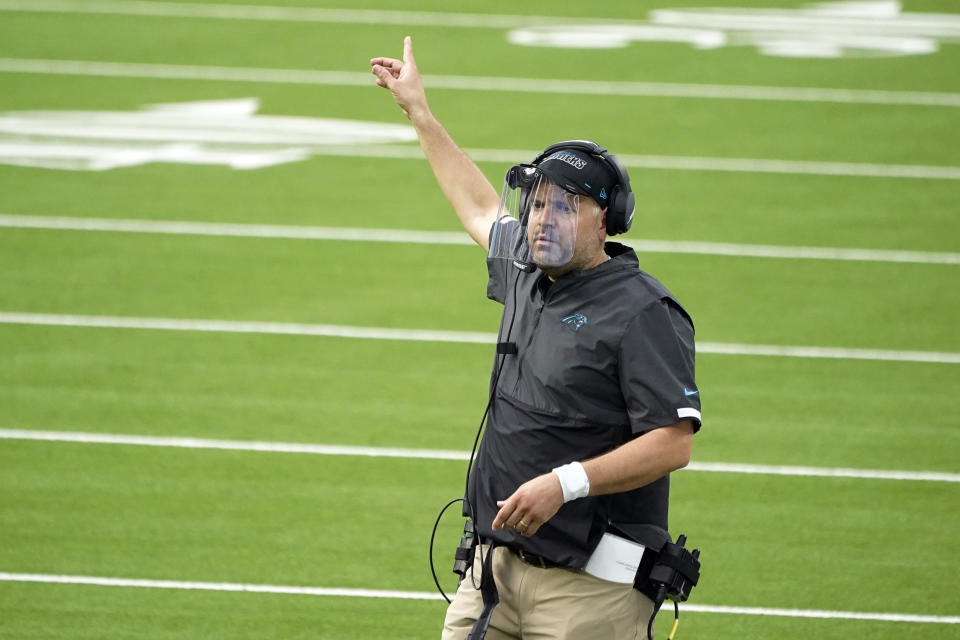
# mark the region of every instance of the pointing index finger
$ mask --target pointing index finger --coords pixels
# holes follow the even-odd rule
[[[403,62],[411,64],[415,66],[415,61],[413,51],[412,39],[409,35],[404,38]]]

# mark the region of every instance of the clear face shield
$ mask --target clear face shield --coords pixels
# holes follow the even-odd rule
[[[525,263],[533,263],[540,267],[555,268],[563,267],[573,259],[577,244],[578,217],[582,198],[589,198],[575,194],[552,182],[531,165],[516,165],[509,170],[506,175],[499,205],[498,220],[493,229],[489,256]],[[519,225],[510,223],[518,220]]]

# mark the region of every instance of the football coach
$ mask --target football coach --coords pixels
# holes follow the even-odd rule
[[[445,616],[443,640],[472,638],[568,640],[639,638],[655,612],[651,594],[634,587],[634,574],[648,550],[657,551],[668,541],[669,473],[688,465],[694,435],[700,428],[700,399],[694,372],[694,328],[688,313],[662,284],[640,269],[634,250],[606,238],[630,229],[635,202],[627,173],[614,155],[592,142],[576,140],[553,144],[531,161],[509,168],[500,194],[431,113],[409,37],[404,40],[402,60],[378,56],[370,61],[377,85],[388,90],[413,125],[436,179],[467,233],[487,253],[488,297],[504,306],[493,373],[487,425],[467,486],[464,512],[473,519],[480,541],[472,575],[463,580]]]

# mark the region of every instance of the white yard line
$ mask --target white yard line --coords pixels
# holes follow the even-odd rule
[[[178,235],[198,235],[205,236],[321,240],[456,245],[477,246],[465,232],[450,232],[389,229],[373,229],[280,225],[219,223],[180,221],[165,221],[9,215],[0,214],[0,227],[86,231],[171,234]],[[960,265],[960,254],[954,254],[956,261]]]
[[[0,324],[17,324],[78,327],[210,332],[219,333],[244,333],[389,340],[491,344],[496,341],[496,333],[381,328],[318,324],[162,318],[91,316],[0,312]]]
[[[36,216],[0,214],[0,227],[81,231],[114,232],[262,238],[429,244],[474,246],[474,242],[463,232],[424,231],[395,229],[379,229],[177,221]],[[695,254],[784,259],[804,259],[953,265],[960,264],[960,253],[844,248],[761,245],[726,243],[625,239],[617,239],[643,253]]]
[[[687,98],[888,105],[960,107],[960,94],[947,92],[925,92],[766,86],[619,81],[440,75],[431,74],[423,79],[429,89],[604,96]],[[298,69],[285,69],[69,60],[0,58],[0,72],[86,76],[290,84],[371,87],[373,79],[366,71],[333,71]]]
[[[178,331],[311,336],[364,339],[485,344],[493,344],[496,340],[495,333],[391,328],[296,323],[163,318],[101,316],[12,312],[0,312],[0,324]],[[906,351],[705,342],[697,342],[697,353],[708,354],[890,361],[947,364],[960,364],[960,352]]]
[[[743,158],[639,155],[635,154],[617,154],[618,158],[626,167],[682,171],[708,171],[851,177],[952,180],[960,180],[960,166],[910,165]],[[425,160],[418,146],[380,145],[370,144],[351,146],[317,146],[309,148],[312,154],[348,157],[364,157]],[[540,151],[534,150],[464,148],[465,152],[476,162],[513,163],[525,161],[538,155]]]
[[[114,445],[121,445],[301,454],[467,461],[470,453],[463,451],[359,446],[214,439],[203,438],[40,430],[0,429],[0,439]],[[692,462],[683,471],[811,477],[960,483],[960,473],[921,471],[864,469],[712,462]]]
[[[875,613],[829,610],[780,609],[774,608],[719,606],[685,603],[681,606],[686,611],[693,612],[746,615],[832,619],[869,620],[873,621],[919,623],[960,624],[960,616],[939,616],[897,613]]]
[[[869,479],[941,482],[956,483],[960,482],[960,473],[919,471],[816,467],[787,465],[769,465],[695,461],[690,463],[686,470],[709,472],[810,477]]]
[[[319,596],[433,600],[441,599],[439,593],[336,588],[225,583],[185,581],[130,579],[84,576],[13,573],[0,572],[0,581],[121,587],[240,592]]]
[[[494,333],[383,328],[334,325],[269,322],[162,318],[93,316],[0,312],[0,324],[17,324],[78,327],[210,332],[219,333],[243,333],[388,340],[492,344],[497,339]]]
[[[423,600],[441,600],[439,593],[405,591],[254,584],[138,579],[85,576],[0,572],[0,581],[7,582],[78,585],[92,586],[236,592],[315,596]],[[728,606],[684,603],[681,608],[687,612],[722,614],[829,619],[842,619],[923,624],[960,624],[960,616],[950,616],[901,613],[842,611]]]
[[[780,357],[868,360],[935,363],[950,364],[960,364],[960,353],[952,352],[905,351],[824,347],[790,346],[747,344],[706,342],[697,342],[696,347],[698,353],[732,355],[746,355]]]
[[[811,175],[846,177],[869,177],[915,179],[960,180],[960,167],[952,166],[914,165],[832,162],[743,158],[661,156],[648,156],[625,154],[618,156],[626,166],[635,168],[661,169],[687,171],[706,171]],[[479,160],[484,150],[465,149],[472,155],[476,153]]]
[[[0,10],[10,11],[141,16],[311,23],[353,24],[506,29],[538,25],[588,23],[602,24],[609,22],[610,18],[600,19],[449,12],[374,10],[362,9],[336,9],[255,5],[121,0],[0,0]]]
[[[370,457],[467,461],[470,453],[461,451],[356,446],[212,439],[188,437],[175,437],[60,431],[44,431],[9,429],[0,429],[0,439],[79,443],[88,444],[122,445],[261,452]]]

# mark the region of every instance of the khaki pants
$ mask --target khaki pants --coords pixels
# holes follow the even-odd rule
[[[646,638],[647,623],[653,611],[653,602],[630,585],[605,581],[590,575],[559,568],[544,569],[527,564],[508,549],[500,547],[494,550],[493,571],[501,600],[494,610],[486,639],[491,640],[637,640]],[[465,640],[482,609],[482,597],[479,589],[475,589],[468,572],[446,614],[442,640]],[[478,551],[473,564],[473,572],[478,588],[482,568]],[[489,552],[485,545],[484,556]]]

